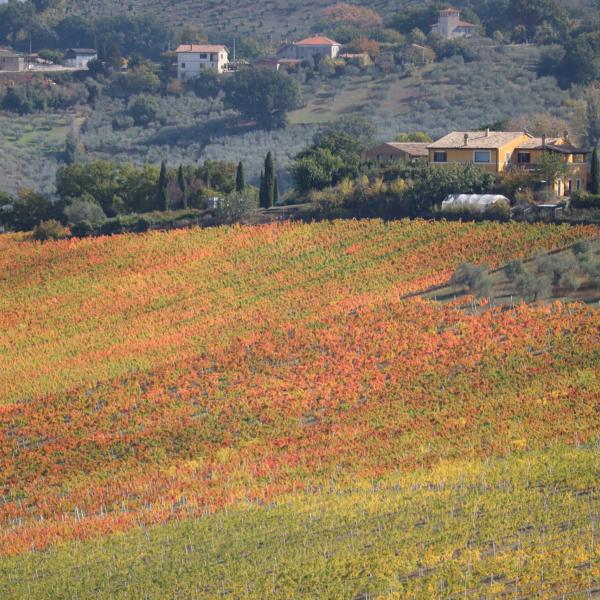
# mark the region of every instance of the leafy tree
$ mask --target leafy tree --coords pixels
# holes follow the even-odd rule
[[[88,193],[80,198],[73,200],[71,204],[64,209],[64,213],[67,218],[69,223],[74,224],[78,224],[85,221],[93,226],[98,225],[106,220],[106,215],[102,209]]]
[[[551,188],[555,181],[568,175],[570,171],[570,167],[561,154],[552,152],[545,151],[540,157],[535,166],[535,170],[541,181],[546,182],[547,186]]]
[[[47,196],[31,190],[22,190],[12,204],[10,210],[4,211],[4,221],[8,227],[18,230],[31,230],[38,224],[43,221],[52,220],[61,220],[63,217],[63,210],[66,203],[62,201],[54,202]]]
[[[245,182],[244,169],[242,161],[241,160],[238,164],[236,174],[236,192],[242,192],[246,186]]]
[[[167,188],[168,186],[168,181],[167,170],[165,161],[162,161],[161,164],[159,178],[157,188],[157,204],[160,210],[167,211],[169,210],[169,201]]]
[[[274,177],[273,188],[273,204],[275,205],[277,204],[279,200],[279,196],[278,183],[277,176]]]
[[[536,27],[544,22],[547,22],[553,25],[558,29],[562,30],[566,29],[568,19],[566,11],[560,3],[555,0],[510,0],[507,10],[508,19],[516,25],[524,25],[528,38],[534,38],[536,31]]]
[[[599,147],[595,146],[592,153],[591,164],[590,193],[594,194],[600,194],[600,160],[598,154],[598,148]]]
[[[159,105],[158,101],[155,97],[147,95],[138,95],[131,98],[128,104],[128,114],[134,119],[134,123],[139,126],[145,126],[156,119],[159,109]]]
[[[417,132],[407,133],[399,133],[396,137],[396,142],[406,142],[427,143],[433,141],[431,137],[426,133],[418,131]]]
[[[489,272],[489,267],[486,265],[477,266],[469,263],[462,263],[451,277],[451,284],[455,286],[464,286],[477,297],[484,297],[489,296],[490,291]]]
[[[213,70],[207,69],[202,71],[195,77],[187,82],[186,85],[191,88],[198,97],[203,98],[216,98],[222,89],[222,77]]]
[[[274,70],[258,68],[260,69],[243,69],[238,71],[224,83],[225,97],[225,106],[239,111],[243,118],[256,121],[258,126],[267,129],[283,128],[287,123],[287,112],[300,107],[302,99],[301,91],[298,83],[288,75]]]

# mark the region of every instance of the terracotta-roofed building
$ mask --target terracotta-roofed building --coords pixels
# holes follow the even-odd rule
[[[178,79],[181,80],[194,78],[201,72],[206,69],[210,69],[222,74],[226,69],[229,62],[229,52],[226,46],[222,45],[200,44],[182,44],[176,50],[178,65]]]
[[[364,156],[365,160],[374,160],[384,162],[396,160],[409,161],[415,159],[427,159],[428,155],[428,143],[406,142],[387,142],[366,150]]]
[[[534,171],[543,153],[552,153],[561,155],[566,163],[570,166],[568,175],[553,182],[552,187],[557,194],[568,196],[574,191],[587,188],[589,166],[587,160],[588,150],[575,146],[569,141],[568,134],[558,138],[535,137],[525,132],[486,131],[455,131],[428,145],[429,159],[430,164],[441,166],[454,163],[471,164],[490,172],[500,174],[513,169],[524,169]]]
[[[282,45],[278,50],[277,55],[279,58],[292,59],[298,59],[302,60],[317,55],[321,55],[330,58],[336,58],[340,52],[341,45],[328,37],[320,36],[316,36],[303,39],[294,43]]]
[[[438,18],[438,22],[431,27],[431,33],[437,33],[446,39],[450,39],[460,37],[471,37],[477,31],[477,25],[460,19],[460,13],[459,9],[452,7],[447,7],[439,11]]]

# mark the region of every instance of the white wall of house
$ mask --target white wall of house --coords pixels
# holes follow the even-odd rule
[[[97,55],[89,55],[78,55],[72,58],[68,58],[65,62],[67,66],[79,69],[84,69],[88,68],[88,63],[93,60],[97,59]]]
[[[213,52],[179,52],[177,56],[178,61],[177,66],[178,79],[181,80],[194,78],[201,72],[207,69],[211,69],[219,73],[223,73],[229,61],[227,49],[222,50]]]

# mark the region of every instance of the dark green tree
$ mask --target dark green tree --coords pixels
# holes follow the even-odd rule
[[[169,210],[169,203],[167,187],[168,185],[168,181],[167,170],[165,161],[162,161],[161,166],[157,190],[157,205],[159,209],[165,211]]]
[[[238,164],[236,174],[236,192],[242,192],[245,188],[245,178],[243,164],[241,160]]]
[[[593,151],[592,155],[591,164],[590,192],[593,194],[600,194],[600,160],[598,154],[598,147],[596,146]]]
[[[224,86],[225,96],[224,100],[226,107],[238,110],[244,119],[255,121],[258,126],[267,129],[283,128],[287,123],[287,112],[300,107],[302,102],[302,93],[298,82],[286,74],[268,69],[256,68],[258,69],[241,69],[225,81]]]
[[[278,181],[276,175],[274,179],[273,194],[273,203],[276,205],[279,199]]]
[[[266,207],[265,181],[264,172],[262,169],[260,173],[259,194],[259,206],[262,208]]]
[[[178,185],[182,193],[182,204],[184,209],[188,209],[188,187],[187,183],[183,169],[183,165],[181,163],[178,170]]]
[[[264,201],[263,208],[268,208],[272,207],[274,203],[275,181],[274,163],[271,152],[268,153],[265,159],[264,170]]]

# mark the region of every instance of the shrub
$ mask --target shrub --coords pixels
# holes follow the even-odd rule
[[[49,220],[40,222],[33,230],[32,235],[32,239],[43,242],[45,241],[61,239],[67,237],[69,233],[58,220]]]
[[[574,291],[578,289],[579,285],[577,278],[572,272],[566,272],[561,275],[559,284],[561,288],[570,291]]]
[[[515,281],[517,278],[525,273],[525,269],[522,260],[511,260],[504,268],[504,272],[507,278],[511,281]]]
[[[573,270],[576,266],[573,261],[572,257],[563,255],[536,255],[535,260],[538,272],[547,275],[551,278],[553,286],[558,284],[563,274]]]
[[[81,238],[86,237],[92,234],[94,230],[93,226],[87,221],[81,221],[71,226],[71,234],[75,237]]]
[[[573,254],[578,258],[583,256],[589,253],[591,249],[591,244],[586,240],[578,240],[573,244],[572,249]]]
[[[592,194],[587,192],[577,191],[571,197],[570,205],[572,208],[583,209],[597,208],[600,209],[600,194]]]
[[[536,301],[548,297],[551,292],[551,282],[548,276],[540,276],[526,271],[516,279],[516,287],[521,296],[531,301]]]
[[[88,194],[89,199],[76,199],[68,206],[64,210],[65,215],[70,223],[76,224],[84,221],[92,225],[98,225],[106,220],[106,215],[102,209]]]
[[[479,266],[468,263],[462,263],[457,269],[452,276],[451,280],[451,284],[455,286],[462,286],[466,288],[477,297],[482,297],[489,296],[490,288],[489,275],[488,277],[489,269],[486,265]]]

